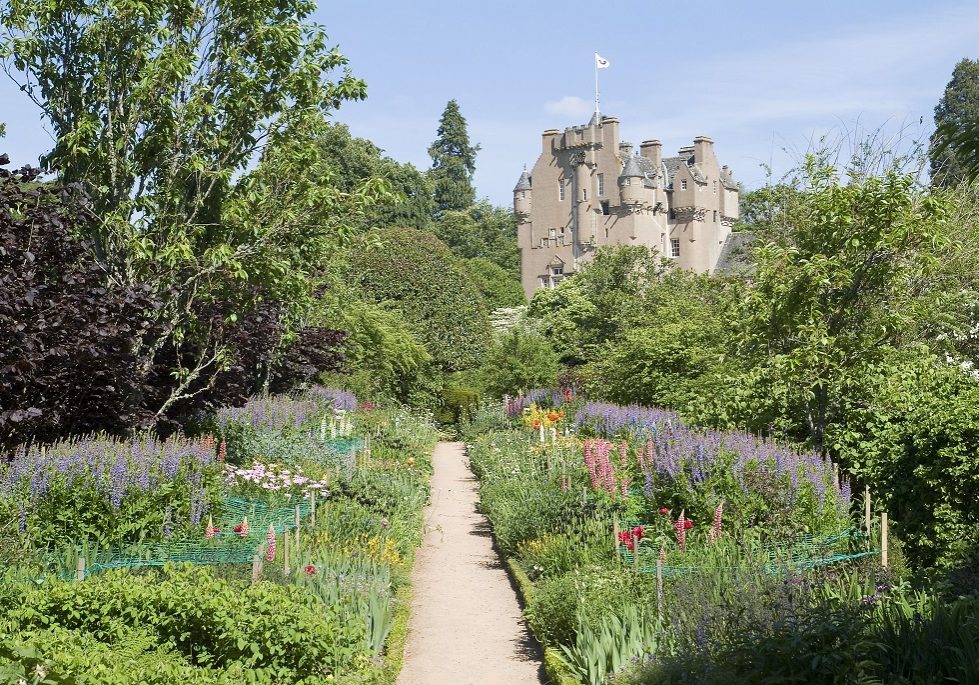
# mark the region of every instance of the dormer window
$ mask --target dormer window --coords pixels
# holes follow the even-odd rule
[[[681,182],[681,190],[687,190],[688,186],[688,183],[686,179],[682,179]]]
[[[630,186],[631,184],[631,179],[630,177],[626,177],[625,179],[624,177],[623,184],[625,186]]]

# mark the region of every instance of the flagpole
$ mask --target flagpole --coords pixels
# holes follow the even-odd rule
[[[595,115],[599,114],[599,86],[598,63],[598,56],[596,52],[593,61],[594,61],[595,83]]]

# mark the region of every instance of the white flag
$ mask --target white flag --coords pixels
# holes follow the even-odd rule
[[[609,61],[601,56],[597,53],[595,53],[596,68],[600,69],[609,68]]]

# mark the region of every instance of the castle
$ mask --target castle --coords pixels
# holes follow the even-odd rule
[[[710,137],[700,136],[673,157],[663,158],[660,140],[643,141],[636,156],[630,143],[620,141],[619,119],[595,113],[588,125],[567,128],[563,133],[551,128],[543,133],[543,151],[530,173],[524,171],[514,189],[514,209],[518,224],[522,287],[529,299],[538,288],[551,287],[573,272],[601,245],[642,245],[655,248],[661,255],[671,258],[680,267],[703,273],[714,273],[723,259],[733,224],[739,217],[739,190],[728,167],[719,165]]]

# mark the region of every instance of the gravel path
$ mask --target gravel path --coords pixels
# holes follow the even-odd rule
[[[514,588],[493,546],[488,521],[476,509],[478,498],[476,481],[468,466],[463,444],[442,442],[437,445],[433,458],[432,500],[426,512],[427,531],[413,569],[413,603],[404,663],[396,685],[531,685],[544,683],[539,648],[524,623]]]

